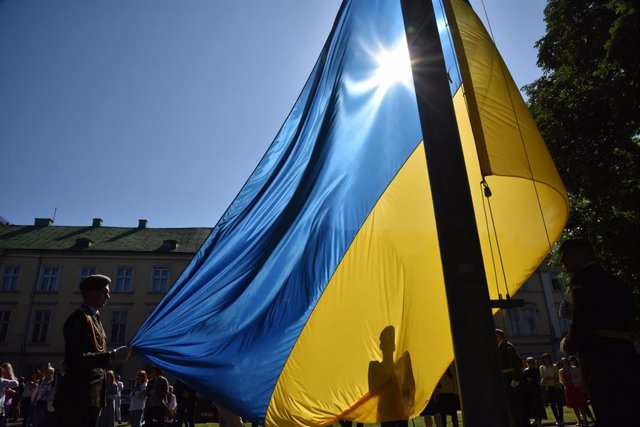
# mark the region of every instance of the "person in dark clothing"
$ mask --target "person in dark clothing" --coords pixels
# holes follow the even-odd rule
[[[105,405],[105,369],[112,360],[126,360],[130,350],[124,346],[108,352],[106,348],[106,334],[100,320],[99,309],[103,307],[110,297],[109,285],[111,280],[107,276],[93,275],[84,279],[80,284],[84,303],[66,319],[63,329],[65,344],[65,359],[66,373],[58,385],[54,404],[59,419],[74,427],[95,427],[100,411]]]
[[[451,416],[451,423],[453,427],[459,427],[457,412],[460,408],[460,402],[455,368],[453,363],[447,368],[440,381],[440,390],[439,397],[441,408],[441,413],[443,425],[447,424],[447,416]]]
[[[151,377],[147,384],[145,391],[145,395],[147,398],[144,413],[145,425],[151,427],[165,427],[164,419],[165,415],[168,389],[169,385],[167,379],[162,374],[161,369],[153,365],[149,370]]]
[[[507,396],[507,406],[510,426],[515,427],[529,427],[529,421],[524,410],[523,399],[523,389],[524,385],[523,368],[522,360],[515,348],[511,343],[507,341],[504,331],[497,329],[495,331],[498,348],[498,355],[500,367],[502,371],[503,382]]]
[[[640,355],[635,351],[631,337],[633,313],[633,296],[629,288],[617,278],[606,271],[597,263],[590,240],[582,238],[572,238],[564,241],[559,249],[561,261],[566,271],[572,275],[569,287],[572,300],[571,323],[568,334],[561,342],[561,350],[570,355],[577,354],[581,362],[582,384],[587,386],[597,421],[599,427],[620,426],[629,424],[629,409],[635,407],[640,400],[640,392],[635,375],[617,375],[621,366],[625,372],[640,372]]]
[[[41,378],[41,371],[35,368],[31,375],[30,381],[25,383],[25,387],[22,396],[21,409],[22,423],[22,427],[26,427],[31,425],[31,414],[32,404],[31,397],[36,388],[37,388],[38,382]]]
[[[179,379],[174,383],[174,393],[177,399],[176,420],[177,426],[182,427],[184,423],[189,427],[194,427],[194,416],[196,401],[196,392],[189,387]]]
[[[533,418],[537,427],[542,427],[542,420],[547,418],[542,397],[541,382],[541,375],[534,358],[528,357],[526,360],[526,367],[523,371],[524,385],[523,389],[524,393],[524,408],[527,418]]]

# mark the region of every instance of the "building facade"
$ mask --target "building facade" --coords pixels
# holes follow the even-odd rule
[[[0,361],[10,361],[19,375],[26,376],[31,369],[42,366],[49,362],[56,366],[62,361],[64,353],[63,326],[65,319],[83,302],[78,285],[85,276],[98,273],[111,277],[111,299],[101,311],[101,317],[107,333],[109,349],[127,344],[209,235],[211,228],[148,228],[146,220],[140,220],[137,227],[105,227],[97,217],[90,226],[55,226],[50,219],[38,219],[30,226],[0,224]],[[513,298],[523,298],[524,307],[503,310],[495,316],[496,326],[504,329],[523,357],[550,353],[554,359],[560,358],[559,342],[569,328],[567,322],[558,317],[558,308],[565,290],[557,269],[542,265]],[[131,378],[137,370],[145,367],[147,362],[135,356],[127,362],[112,368],[126,379]]]
[[[524,300],[524,306],[516,308],[510,308],[502,310],[495,315],[494,320],[495,325],[506,332],[509,341],[513,343],[522,357],[529,356],[539,358],[544,353],[549,353],[554,361],[564,356],[560,351],[560,341],[567,334],[569,327],[569,322],[559,316],[559,307],[566,294],[566,284],[562,277],[561,270],[550,266],[549,263],[543,263],[525,283],[513,298]]]
[[[96,218],[89,227],[54,226],[50,219],[36,219],[33,226],[0,225],[0,348],[1,360],[12,362],[17,374],[26,376],[31,369],[42,366],[49,362],[56,366],[62,361],[64,354],[63,324],[67,318],[83,301],[78,285],[83,278],[98,273],[111,277],[111,299],[101,311],[101,319],[107,333],[109,349],[126,345],[208,236],[211,228],[148,228],[146,220],[140,220],[137,227],[104,227],[101,220]],[[112,366],[125,379],[131,378],[137,370],[146,366],[145,360],[135,357],[121,365]]]

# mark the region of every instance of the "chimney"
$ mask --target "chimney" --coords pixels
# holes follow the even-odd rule
[[[139,219],[138,225],[138,229],[145,229],[147,226],[148,220],[146,219]]]
[[[92,223],[92,227],[95,228],[101,227],[103,220],[100,218],[93,218]]]
[[[34,226],[37,227],[47,227],[52,225],[53,224],[53,220],[49,218],[35,218],[34,222]]]

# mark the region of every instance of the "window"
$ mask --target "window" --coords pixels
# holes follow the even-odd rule
[[[119,268],[117,272],[115,288],[113,290],[116,292],[132,292],[133,268],[128,267],[123,268]]]
[[[7,310],[0,310],[0,343],[6,343],[9,328],[9,324],[11,312]]]
[[[152,283],[152,287],[151,292],[164,292],[168,289],[169,269],[167,268],[154,268],[153,271]]]
[[[0,291],[13,291],[17,290],[20,276],[21,272],[21,267],[17,266],[6,266],[4,272],[4,273],[0,287]]]
[[[47,342],[47,338],[51,314],[51,311],[47,310],[39,310],[34,312],[34,321],[32,335],[32,343],[40,344],[44,344]]]
[[[79,280],[80,282],[86,278],[92,275],[95,275],[97,270],[96,267],[81,267]]]
[[[537,332],[536,317],[537,315],[535,307],[530,307],[508,309],[509,330],[509,334],[513,336],[534,336]]]
[[[111,322],[111,338],[110,342],[116,344],[124,344],[126,337],[126,328],[128,315],[128,311],[112,311]]]
[[[40,287],[40,291],[45,292],[55,292],[58,290],[58,286],[59,268],[55,267],[49,267],[43,269],[42,279]]]
[[[559,315],[560,311],[560,303],[555,303],[555,313],[559,320],[560,334],[564,336],[568,333],[569,329],[569,321],[565,319]]]
[[[515,336],[521,336],[521,328],[520,309],[507,309],[508,315],[509,328],[508,335]]]
[[[86,266],[80,268],[78,280],[77,284],[76,289],[79,290],[79,286],[82,281],[86,278],[97,273],[97,268],[94,266]]]
[[[523,326],[522,331],[522,335],[531,336],[535,335],[537,333],[536,318],[536,311],[535,307],[523,307],[522,310]]]

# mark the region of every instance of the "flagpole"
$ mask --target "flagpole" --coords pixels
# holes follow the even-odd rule
[[[402,7],[423,136],[440,248],[463,415],[464,427],[496,426],[508,426],[506,397],[498,361],[497,346],[486,278],[468,178],[434,11],[432,0],[401,0]]]

